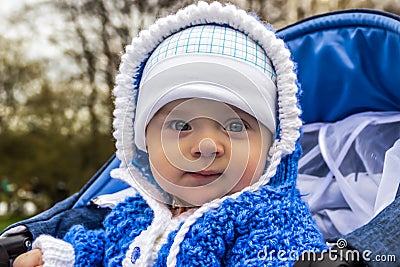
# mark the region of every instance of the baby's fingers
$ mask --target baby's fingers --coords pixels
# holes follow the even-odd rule
[[[30,251],[23,254],[22,254],[16,258],[13,264],[13,267],[42,267],[44,263],[43,264],[42,257],[42,253],[40,249],[34,249]]]

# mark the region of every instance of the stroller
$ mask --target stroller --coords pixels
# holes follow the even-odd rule
[[[400,77],[399,73],[400,47],[400,17],[386,12],[361,9],[363,10],[346,10],[314,16],[281,29],[277,33],[286,43],[298,68],[298,78],[302,88],[301,103],[303,112],[302,116],[305,126],[339,121],[355,114],[366,112],[400,112]],[[102,196],[120,191],[129,186],[120,180],[111,179],[110,171],[119,166],[120,161],[113,155],[79,192],[58,203],[50,209],[32,218],[14,224],[5,229],[0,239],[0,266],[8,266],[10,261],[29,247],[31,240],[42,234],[47,234],[61,238],[72,225],[80,223],[89,229],[99,228],[104,218],[110,211]],[[349,229],[345,230],[335,227],[337,232],[326,230],[327,240],[335,235],[349,234]],[[304,139],[311,138],[317,143],[318,139],[312,131],[304,131]],[[352,227],[353,231],[374,217],[378,211]],[[307,149],[307,144],[303,144],[306,155],[311,149]]]

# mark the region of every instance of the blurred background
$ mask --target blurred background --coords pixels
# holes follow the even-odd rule
[[[11,223],[33,215],[47,209],[60,200],[78,191],[96,171],[114,152],[112,132],[112,118],[113,102],[111,94],[120,59],[120,55],[133,36],[154,22],[156,18],[166,15],[196,1],[136,0],[13,0],[0,0],[0,230]],[[253,1],[233,0],[231,2],[246,10],[253,12],[277,29],[281,28],[309,16],[336,10],[354,8],[372,8],[400,14],[400,0],[257,0]]]

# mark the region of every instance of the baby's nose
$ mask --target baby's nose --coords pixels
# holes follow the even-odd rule
[[[214,155],[217,151],[216,145],[214,141],[212,139],[208,138],[205,138],[201,140],[199,144],[199,151],[201,155],[206,156],[210,156]]]
[[[198,157],[198,156],[207,157],[218,157],[224,154],[224,150],[223,145],[217,142],[216,142],[211,138],[204,138],[199,141],[198,144],[193,146],[192,150],[192,154]]]

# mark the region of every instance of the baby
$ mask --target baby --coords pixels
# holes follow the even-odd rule
[[[45,234],[35,240],[32,250],[16,259],[14,266],[268,266],[292,266],[303,251],[321,251],[326,248],[306,205],[302,201],[296,188],[297,162],[301,153],[298,143],[300,125],[296,78],[289,52],[275,34],[254,17],[231,5],[200,2],[158,21],[134,39],[123,57],[115,90],[114,135],[121,166],[111,172],[112,177],[127,182],[131,187],[110,196],[116,204],[103,223],[104,229],[88,230],[80,225],[73,226],[61,241]]]

